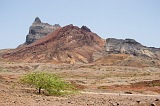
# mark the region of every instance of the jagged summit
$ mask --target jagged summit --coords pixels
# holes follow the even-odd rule
[[[83,25],[81,28],[81,29],[86,31],[91,32],[91,30],[87,27]]]
[[[39,17],[36,17],[34,22],[37,23],[41,23],[41,21]]]
[[[60,28],[61,26],[59,24],[55,24],[54,26]]]
[[[55,30],[59,28],[61,28],[61,26],[59,24],[51,25],[50,24],[41,22],[42,21],[38,18],[40,17],[36,17],[34,21],[30,27],[29,29],[29,33],[27,34],[25,43],[19,46],[20,47],[21,47],[31,44],[44,37]]]

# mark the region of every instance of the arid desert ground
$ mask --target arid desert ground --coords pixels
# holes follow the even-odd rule
[[[120,66],[104,66],[89,64],[85,65],[81,64],[77,65],[69,65],[65,64],[57,65],[49,63],[21,63],[1,62],[0,69],[0,106],[160,106],[160,69],[153,67],[144,67],[136,68],[138,67]],[[64,80],[69,82],[79,89],[79,92],[69,95],[61,97],[51,96],[39,95],[35,89],[28,86],[24,85],[19,82],[20,77],[28,73],[37,71],[44,71],[57,74],[57,75],[61,76]]]

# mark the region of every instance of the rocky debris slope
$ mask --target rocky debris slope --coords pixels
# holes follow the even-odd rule
[[[25,45],[28,45],[42,38],[52,32],[58,28],[62,27],[58,24],[53,25],[53,26],[47,23],[40,22],[42,21],[38,18],[40,17],[36,17],[34,22],[32,24],[29,29],[29,33],[26,37],[26,42],[18,47],[21,47]]]
[[[107,39],[106,40],[105,49],[106,53],[112,54],[114,53],[118,54],[119,53],[130,54],[136,56],[150,57],[151,58],[160,59],[160,49],[151,47],[147,47],[142,45],[133,39],[124,39],[126,40],[121,39],[109,38]]]
[[[28,46],[20,48],[18,48],[13,52],[8,53],[4,54],[3,55],[2,57],[8,60],[14,61],[33,62],[44,62],[63,63],[72,63],[70,64],[79,63],[88,63],[93,62],[93,58],[92,56],[94,52],[100,52],[104,46],[105,41],[96,34],[91,32],[90,32],[89,28],[85,27],[86,28],[79,28],[75,26],[71,25],[67,25],[67,26],[57,29],[53,32]]]

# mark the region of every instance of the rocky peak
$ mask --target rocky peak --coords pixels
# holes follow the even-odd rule
[[[36,17],[34,21],[31,26],[30,25],[28,36],[27,34],[25,43],[19,46],[20,47],[31,44],[32,43],[44,37],[55,30],[61,27],[59,24],[51,25],[50,24],[41,22],[40,18],[38,17]]]
[[[39,17],[36,17],[34,22],[37,23],[41,23],[41,21]]]
[[[56,27],[60,28],[61,26],[59,24],[55,24],[54,27]]]
[[[62,39],[66,38],[67,41],[72,41],[67,43],[67,44],[72,43],[74,40],[74,42],[76,41],[78,45],[84,45],[91,46],[96,44],[94,43],[100,44],[101,47],[104,43],[104,41],[97,35],[93,33],[82,29],[76,26],[74,26],[71,24],[69,25],[68,25],[60,29],[58,36],[57,34],[57,39]]]
[[[87,31],[87,32],[91,32],[91,31],[88,27],[84,26],[82,26],[81,29]]]
[[[123,41],[126,43],[133,44],[137,44],[142,45],[133,39],[128,39],[128,38]]]

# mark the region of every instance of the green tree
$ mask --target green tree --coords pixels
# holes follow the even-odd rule
[[[54,74],[41,72],[33,72],[35,73],[31,73],[26,75],[21,78],[21,82],[24,83],[31,85],[37,89],[38,89],[39,94],[41,94],[41,90],[43,89],[46,90],[49,95],[62,95],[68,93],[70,93],[74,91],[74,87],[67,83],[59,77]]]

